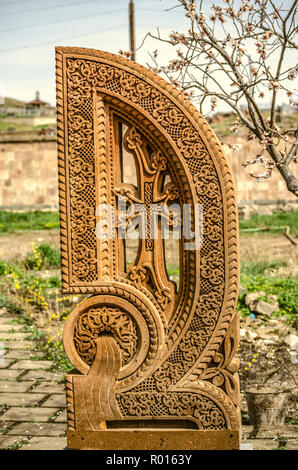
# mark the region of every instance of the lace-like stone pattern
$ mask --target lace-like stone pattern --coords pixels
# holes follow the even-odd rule
[[[74,431],[80,426],[87,430],[100,430],[100,420],[139,419],[190,419],[201,431],[238,430],[240,421],[239,404],[238,362],[234,358],[239,339],[239,316],[235,313],[239,279],[237,212],[232,177],[220,145],[205,121],[192,105],[170,85],[146,69],[128,60],[99,51],[71,48],[59,48],[57,54],[57,83],[58,135],[61,229],[62,278],[64,292],[91,294],[74,313],[66,326],[65,341],[69,341],[69,354],[82,375],[68,377],[68,395],[72,412],[69,420]],[[181,206],[199,204],[203,210],[203,240],[199,249],[184,250],[183,240],[179,242],[179,287],[175,287],[165,271],[165,249],[162,239],[152,237],[147,223],[145,241],[140,241],[135,261],[124,268],[124,249],[119,240],[98,240],[96,234],[97,216],[94,209],[100,204],[112,204],[117,221],[117,201],[119,195],[131,202],[144,204],[147,222],[150,218],[152,206],[171,201]],[[122,179],[123,150],[129,153],[136,165],[137,185]],[[192,233],[197,225],[193,212],[189,223]],[[75,401],[77,396],[82,398],[82,404]]]

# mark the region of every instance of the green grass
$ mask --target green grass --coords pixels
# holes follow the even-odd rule
[[[24,324],[24,331],[30,333],[29,339],[35,341],[34,351],[42,353],[38,356],[30,359],[35,360],[49,360],[53,361],[54,365],[53,369],[56,371],[60,371],[67,372],[73,369],[73,366],[66,355],[61,340],[47,340],[45,333],[37,328],[36,327],[33,319],[24,314],[22,314],[11,322],[13,329],[13,324]],[[7,307],[11,313],[23,313],[20,311],[15,312],[17,308],[11,301],[0,294],[0,308],[3,306]],[[4,301],[1,306],[2,299]]]
[[[29,131],[33,128],[32,127],[26,124],[21,124],[17,122],[9,122],[4,120],[0,120],[0,132],[4,132],[2,133],[9,132],[20,132]]]
[[[0,211],[0,233],[11,233],[17,231],[53,229],[59,228],[59,213],[55,211],[34,211],[20,212]],[[290,235],[298,235],[298,215],[297,211],[285,212],[280,211],[270,215],[261,215],[253,214],[248,220],[240,219],[239,222],[240,233],[246,235],[246,234],[251,235],[251,232],[242,232],[243,229],[264,228],[270,229],[264,233],[276,234],[282,232],[283,228],[277,230],[273,227],[282,227],[286,225],[290,226]]]
[[[51,124],[43,124],[35,126],[34,126],[33,130],[38,130],[36,131],[43,129],[47,129],[48,127],[55,128],[56,126],[57,125],[53,123]]]
[[[287,419],[286,417],[286,424],[289,424],[298,425],[298,418],[289,418]]]
[[[53,361],[55,366],[55,370],[64,372],[68,372],[73,370],[73,366],[69,360],[64,350],[62,342],[58,340],[53,341],[49,340],[44,347],[44,350],[46,355],[46,359]]]
[[[3,276],[5,273],[6,269],[6,265],[1,259],[0,262],[0,276]]]
[[[40,230],[47,229],[55,229],[59,228],[59,213],[54,211],[34,211],[20,212],[0,211],[0,233],[10,233],[18,231]]]
[[[34,351],[42,353],[40,355],[32,358],[32,360],[50,360],[54,363],[53,370],[67,372],[73,369],[73,366],[69,360],[64,350],[63,346],[62,341],[58,340],[47,339],[44,333],[35,326],[33,320],[24,315],[20,317],[20,322],[24,324],[24,330],[31,334],[30,335],[29,339],[37,341],[36,342],[34,349]]]
[[[273,294],[277,296],[280,307],[278,311],[272,314],[277,317],[284,315],[289,323],[294,326],[298,326],[298,280],[296,279],[281,278],[274,275],[274,270],[270,277],[265,274],[265,270],[273,270],[281,266],[285,266],[286,262],[248,262],[241,265],[241,286],[245,288],[247,292],[243,292],[239,294],[237,309],[241,311],[242,316],[250,315],[250,311],[245,304],[245,295],[250,292],[265,291],[265,296],[261,298],[266,301],[268,296]]]
[[[60,251],[55,247],[49,244],[50,243],[43,242],[36,247],[35,250],[30,252],[26,257],[24,264],[26,269],[38,269],[38,270],[56,267],[60,267]],[[52,284],[57,284],[57,280],[52,280]]]
[[[270,271],[275,270],[281,267],[286,267],[287,265],[286,261],[279,260],[273,261],[269,261],[265,260],[267,261],[247,262],[241,262],[241,276],[243,280],[256,277],[256,276],[260,276],[264,275],[265,271]]]
[[[41,254],[42,258],[43,259],[45,264],[49,267],[60,267],[60,252],[57,248],[53,246],[48,243],[45,242],[38,245],[38,249]]]
[[[2,308],[6,308],[12,313],[18,313],[16,314],[22,313],[23,310],[22,309],[19,305],[14,304],[8,297],[1,293],[0,294],[0,309]]]
[[[32,125],[28,123],[20,123],[18,117],[15,117],[15,120],[11,123],[9,118],[9,120],[5,120],[5,116],[0,114],[0,133],[12,132],[19,132],[38,131],[42,129],[45,129],[49,127],[56,127],[56,123],[48,124],[42,124],[35,126]],[[19,116],[19,118],[27,118],[31,118],[25,115],[26,116]]]
[[[245,292],[240,293],[238,301],[237,309],[241,311],[242,316],[250,315],[251,312],[245,304],[245,295],[250,292],[265,291],[265,296],[261,298],[267,302],[269,295],[276,295],[280,306],[279,310],[273,314],[276,317],[284,315],[289,323],[295,326],[298,324],[298,279],[280,278],[273,273],[281,267],[287,267],[287,262],[278,260],[275,261],[241,262],[241,286],[245,288]],[[169,275],[174,276],[177,280],[179,277],[179,268],[171,265]]]
[[[246,234],[251,235],[251,232],[242,232],[241,229],[263,228],[271,229],[263,233],[278,234],[284,229],[278,230],[274,229],[274,227],[281,227],[286,225],[290,227],[290,234],[295,236],[298,235],[298,215],[297,211],[285,212],[280,211],[274,213],[271,215],[261,215],[255,214],[251,216],[248,220],[240,219],[239,222],[240,233],[242,235]]]
[[[179,266],[171,264],[167,264],[167,269],[168,275],[171,280],[175,281],[177,285],[177,290],[179,287]]]
[[[212,129],[219,138],[224,137],[232,135],[235,136],[235,133],[230,129],[230,125],[234,122],[236,118],[236,114],[230,115],[225,116],[218,120],[214,119],[207,118],[207,122],[208,121]],[[276,118],[277,116],[278,125],[280,128],[285,130],[295,128],[297,119],[295,115],[284,115],[280,116],[278,112]],[[240,127],[237,133],[238,136],[247,136],[247,130],[245,126],[240,126]],[[266,112],[262,112],[263,118],[266,119],[270,117],[268,112],[264,111]]]
[[[235,135],[233,131],[230,129],[230,125],[235,121],[236,117],[237,116],[230,116],[220,120],[212,122],[211,121],[213,120],[208,120],[211,127],[215,134],[219,137],[224,137],[232,135]],[[243,135],[243,130],[242,133]]]
[[[61,278],[60,276],[54,275],[55,276],[51,276],[48,280],[48,287],[51,288],[61,288]]]

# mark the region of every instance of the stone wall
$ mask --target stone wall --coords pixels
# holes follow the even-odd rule
[[[27,137],[23,139],[19,136],[7,138],[0,136],[0,205],[1,209],[31,209],[35,208],[46,209],[57,209],[58,205],[58,186],[56,137],[35,136],[31,138]]]
[[[42,209],[58,209],[57,161],[56,140],[55,136],[1,134],[0,139],[0,209],[27,209],[31,208]],[[257,151],[257,147],[241,138],[234,138],[235,143],[242,143],[243,147],[240,152],[232,152],[225,146],[226,154],[231,166],[237,190],[237,195],[240,207],[246,212],[269,213],[273,210],[280,209],[289,210],[297,207],[297,199],[287,191],[286,186],[277,173],[265,182],[259,183],[248,175],[249,169],[243,169],[242,162],[248,158],[252,158]],[[133,159],[127,159],[125,173],[126,177],[133,180],[135,173],[133,166]]]
[[[251,160],[260,152],[260,148],[255,142],[247,140],[241,137],[236,137],[232,136],[225,139],[231,144],[240,144],[241,148],[240,151],[231,151],[225,144],[224,147],[225,153],[230,164],[234,178],[236,186],[238,200],[239,202],[250,201],[272,201],[277,200],[281,201],[290,200],[296,200],[296,197],[288,191],[285,183],[282,179],[277,170],[274,170],[272,176],[263,182],[259,182],[248,174],[251,172],[256,173],[265,171],[262,167],[255,165],[251,165],[245,168],[241,165],[247,160]],[[293,165],[292,171],[295,173],[295,169]],[[296,170],[296,177],[298,177],[298,173]]]

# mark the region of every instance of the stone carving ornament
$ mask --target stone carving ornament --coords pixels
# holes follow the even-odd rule
[[[140,65],[115,55],[95,50],[58,47],[56,51],[57,73],[58,155],[61,234],[62,292],[86,294],[85,300],[78,305],[67,319],[64,330],[64,347],[76,370],[66,375],[68,408],[68,444],[69,448],[126,449],[187,449],[238,448],[240,432],[238,364],[233,357],[238,344],[239,318],[235,311],[239,280],[237,214],[232,177],[220,145],[209,127],[197,110],[172,86]],[[152,232],[150,223],[156,212],[168,217],[169,230],[175,230],[183,216],[170,208],[191,207],[188,229],[195,233],[198,225],[195,207],[202,207],[202,243],[186,249],[188,239],[183,229],[179,243],[179,285],[169,278],[165,261],[166,245],[162,238],[161,224],[157,224],[156,234]],[[126,266],[126,243],[120,233],[132,226],[137,217],[141,217],[138,246],[135,260]],[[125,180],[123,164],[125,154],[132,158],[136,166],[137,184]],[[109,207],[113,209],[109,217],[98,208]],[[128,210],[123,214],[120,210],[121,201]],[[114,223],[115,229],[110,233],[109,220]]]

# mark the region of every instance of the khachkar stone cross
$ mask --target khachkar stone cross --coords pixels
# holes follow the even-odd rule
[[[68,447],[78,449],[239,449],[240,427],[238,361],[234,356],[239,341],[239,318],[235,311],[239,283],[237,212],[231,174],[219,143],[200,114],[175,88],[148,70],[131,61],[100,51],[76,48],[57,48],[58,159],[61,232],[62,292],[84,294],[85,298],[68,317],[64,329],[64,347],[75,369],[67,375]],[[179,271],[179,283],[171,279],[167,257],[168,244],[164,233],[178,233],[175,254]],[[131,262],[127,262],[129,235],[137,236],[137,249]],[[136,176],[133,182],[125,173],[129,159],[134,164]],[[198,244],[197,233],[202,235]]]

